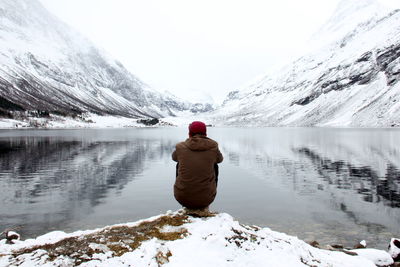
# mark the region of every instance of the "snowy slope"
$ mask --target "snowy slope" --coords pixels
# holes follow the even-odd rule
[[[173,96],[165,95],[153,90],[126,70],[122,64],[108,56],[105,52],[98,49],[89,41],[52,15],[36,0],[0,0],[0,108],[1,114],[10,110],[42,110],[67,115],[72,115],[87,111],[99,114],[106,114],[119,115],[130,117],[159,117],[175,115],[176,111],[189,110],[192,105]]]
[[[221,109],[212,116],[216,124],[274,126],[400,126],[400,54],[400,11],[383,7],[377,0],[360,1],[356,0],[343,0],[338,6],[335,13],[321,29],[314,35],[310,45],[310,52],[282,69],[270,73],[246,88],[231,92],[227,97]]]

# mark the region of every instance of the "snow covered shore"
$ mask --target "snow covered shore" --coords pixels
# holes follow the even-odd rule
[[[313,247],[297,238],[265,228],[242,225],[226,213],[221,213],[214,216],[197,218],[185,214],[182,210],[178,210],[137,222],[110,226],[100,229],[85,231],[80,231],[69,234],[62,232],[52,232],[34,239],[22,241],[15,241],[16,244],[6,244],[5,240],[0,240],[0,267],[11,266],[159,266],[258,266],[336,266],[340,267],[353,266],[389,266],[394,262],[389,254],[383,250],[367,249],[352,250],[360,255],[350,255],[343,252],[325,250]]]
[[[137,119],[118,116],[102,116],[90,113],[86,113],[81,116],[75,118],[62,116],[52,115],[45,117],[28,117],[17,119],[0,118],[0,129],[27,129],[31,128],[50,129],[66,129],[89,128],[114,128],[137,127],[142,127],[146,126]],[[172,126],[169,122],[161,121],[155,125],[158,126]]]

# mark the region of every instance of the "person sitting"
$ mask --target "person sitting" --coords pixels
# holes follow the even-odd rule
[[[214,201],[217,192],[218,164],[223,161],[223,157],[218,147],[218,143],[207,137],[207,129],[205,123],[198,121],[194,121],[189,126],[189,138],[182,142],[176,144],[175,150],[172,154],[172,159],[177,162],[177,171],[176,180],[174,186],[174,197],[180,204],[188,210],[201,210],[208,212],[209,205]]]

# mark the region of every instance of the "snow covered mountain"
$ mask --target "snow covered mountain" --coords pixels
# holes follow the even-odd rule
[[[244,89],[230,92],[225,100],[221,109],[214,113],[215,124],[274,126],[395,126],[400,126],[400,10],[395,10],[384,7],[376,0],[341,0],[334,14],[322,28],[313,37],[310,44],[310,52],[296,60],[282,69],[271,73]]]
[[[152,89],[125,69],[123,65],[95,47],[92,43],[48,12],[37,0],[0,0],[0,114],[4,116],[11,111],[36,111],[66,115],[75,115],[85,112],[126,116],[127,117],[159,117],[175,115],[176,111],[189,110],[195,106],[174,96],[162,94]],[[206,110],[210,107],[201,106]]]

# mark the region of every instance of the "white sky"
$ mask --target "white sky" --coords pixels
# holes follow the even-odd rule
[[[208,95],[218,102],[222,101],[228,92],[237,89],[273,67],[287,61],[301,51],[311,34],[320,28],[333,12],[339,0],[278,0],[274,1],[262,0],[84,0],[40,0],[50,11],[82,33],[95,43],[124,64],[126,68],[143,81],[159,91],[167,90],[182,98],[192,100],[204,100]],[[381,0],[395,2],[400,0]]]

